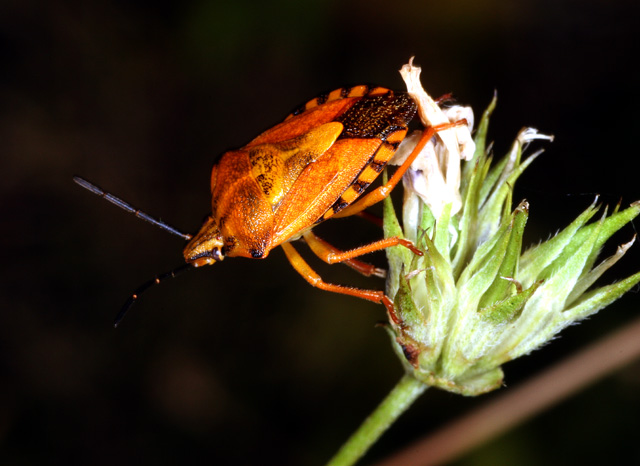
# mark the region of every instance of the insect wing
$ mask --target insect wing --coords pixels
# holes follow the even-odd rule
[[[364,165],[366,165],[373,154],[382,142],[376,139],[356,140],[344,139],[338,141],[324,154],[317,160],[303,171],[275,213],[276,226],[273,241],[273,246],[285,241],[297,233],[313,225],[330,209],[353,182]]]
[[[349,107],[334,117],[335,121],[343,124],[344,128],[338,139],[330,149],[302,172],[275,212],[276,229],[272,240],[274,247],[317,223],[330,217],[353,202],[380,173],[406,134],[408,124],[415,114],[416,105],[407,94],[397,94],[382,88],[375,88],[373,93],[357,99],[347,98],[337,102],[349,101]],[[332,102],[314,106],[314,100],[305,105],[312,108],[307,113],[312,114],[321,113],[325,107],[331,106]],[[293,119],[305,117],[304,113]]]

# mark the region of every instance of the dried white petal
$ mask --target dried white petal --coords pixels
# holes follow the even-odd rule
[[[467,126],[461,126],[454,128],[459,146],[461,160],[471,160],[475,151],[475,143],[471,135],[474,123],[474,116],[472,108],[468,106],[454,106],[445,109],[444,112],[451,123],[463,120],[467,122]]]
[[[451,204],[451,214],[458,212],[462,205],[460,191],[460,158],[471,159],[475,150],[475,145],[472,139],[470,128],[473,123],[473,114],[470,108],[453,107],[445,112],[438,105],[424,90],[419,79],[421,68],[412,65],[412,58],[409,63],[403,66],[400,72],[407,86],[408,92],[418,105],[418,115],[426,128],[466,119],[467,125],[456,126],[439,132],[425,147],[412,164],[413,173],[408,175],[407,185],[417,193],[430,208],[434,216],[438,218],[446,205]],[[402,163],[410,153],[417,142],[417,136],[413,135],[408,138],[411,142],[402,145],[390,163]]]
[[[528,127],[520,131],[517,137],[518,141],[523,145],[530,142],[534,140],[544,140],[553,141],[555,136],[539,133],[536,128]]]

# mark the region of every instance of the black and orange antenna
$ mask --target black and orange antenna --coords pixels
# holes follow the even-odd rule
[[[176,268],[168,272],[158,275],[153,279],[143,284],[132,293],[119,312],[114,320],[114,327],[117,328],[120,323],[130,309],[144,292],[151,287],[160,283],[168,279],[173,278],[184,272],[196,268],[192,264],[188,263]]]
[[[83,178],[78,176],[73,177],[74,182],[91,192],[139,218],[152,224],[172,234],[180,237],[187,241],[191,239],[193,235],[184,233],[171,226],[165,222],[149,215],[118,197],[106,191]],[[115,318],[114,327],[118,326],[129,310],[144,292],[151,287],[176,276],[188,270],[195,268],[192,264],[187,263],[176,268],[168,272],[158,275],[135,290],[131,295]]]

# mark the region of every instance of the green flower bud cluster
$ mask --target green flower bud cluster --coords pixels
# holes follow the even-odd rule
[[[524,200],[512,211],[512,193],[516,180],[541,151],[526,158],[522,157],[523,149],[533,139],[551,139],[529,128],[521,131],[508,154],[494,166],[486,146],[486,138],[490,115],[496,104],[495,98],[483,115],[476,134],[474,156],[459,169],[461,207],[449,202],[435,215],[425,200],[412,186],[429,184],[429,174],[419,170],[410,170],[406,176],[402,229],[390,199],[385,200],[384,211],[385,236],[400,236],[412,240],[425,254],[420,257],[401,247],[390,248],[387,253],[390,266],[387,282],[387,294],[394,299],[399,322],[390,322],[388,329],[395,349],[407,370],[425,384],[465,395],[476,395],[498,388],[503,380],[502,364],[542,346],[565,327],[596,312],[614,301],[640,281],[640,272],[617,283],[592,289],[594,282],[609,268],[622,257],[634,240],[619,247],[615,254],[596,265],[598,253],[607,239],[640,212],[640,201],[608,215],[606,208],[599,218],[593,219],[601,209],[595,202],[567,227],[551,238],[523,252],[522,238],[529,215],[529,204]],[[460,163],[458,159],[450,158],[451,163]]]

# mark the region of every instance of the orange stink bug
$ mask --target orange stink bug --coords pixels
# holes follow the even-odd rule
[[[397,321],[391,300],[382,292],[326,283],[304,260],[290,242],[302,237],[316,255],[328,263],[342,262],[365,275],[384,276],[384,271],[355,259],[361,255],[400,244],[417,254],[422,254],[410,241],[397,237],[387,238],[347,251],[340,251],[314,234],[311,228],[326,219],[353,215],[387,197],[417,155],[436,132],[456,124],[428,128],[412,153],[385,184],[359,197],[382,171],[407,133],[409,124],[416,112],[416,103],[407,93],[395,92],[385,88],[361,85],[336,90],[316,97],[294,111],[281,123],[264,132],[240,149],[226,152],[214,166],[211,174],[212,210],[198,233],[194,235],[185,234],[141,212],[125,202],[81,178],[73,178],[77,183],[124,209],[188,241],[184,251],[186,265],[146,283],[132,295],[116,319],[116,326],[141,292],[150,286],[185,270],[222,261],[226,257],[265,258],[274,247],[281,246],[293,267],[312,285],[328,291],[345,294],[384,304],[393,320]]]

